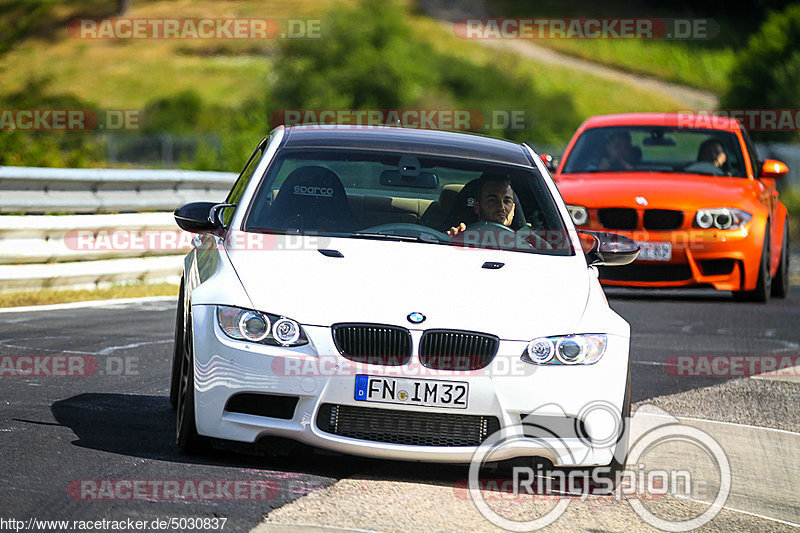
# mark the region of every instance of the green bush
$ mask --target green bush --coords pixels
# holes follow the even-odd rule
[[[771,14],[749,41],[747,45],[737,56],[735,64],[730,75],[730,87],[721,102],[723,108],[734,109],[782,109],[795,110],[800,108],[800,20],[800,3],[794,3],[781,12]],[[787,140],[791,137],[798,139],[798,131],[788,133],[769,133],[753,134],[758,138]]]
[[[104,149],[97,135],[90,131],[43,131],[14,130],[0,132],[0,165],[17,166],[72,167],[96,166],[104,157]],[[46,89],[50,82],[45,77],[28,81],[24,87],[18,91],[0,96],[0,109],[10,110],[19,109],[94,109],[93,104],[81,100],[71,95],[63,94],[46,94]]]

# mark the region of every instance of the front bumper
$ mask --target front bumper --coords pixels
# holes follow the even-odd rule
[[[733,291],[750,290],[755,287],[761,253],[761,246],[747,228],[734,230],[697,229],[672,231],[613,231],[639,242],[670,243],[672,248],[672,258],[667,261],[637,260],[628,266],[600,268],[600,280],[604,285],[638,287],[677,287],[712,286],[716,289]]]
[[[328,327],[304,326],[310,345],[296,348],[285,348],[235,341],[225,337],[216,324],[214,305],[194,305],[192,309],[193,317],[196,424],[199,435],[252,443],[263,437],[281,437],[337,452],[370,457],[421,461],[469,463],[478,446],[438,446],[397,444],[339,435],[321,429],[316,420],[323,406],[329,405],[385,410],[400,410],[407,414],[477,415],[497,418],[504,436],[522,436],[492,456],[493,461],[523,456],[543,456],[558,466],[585,466],[608,465],[611,461],[615,445],[608,437],[619,429],[628,369],[629,338],[609,334],[606,353],[598,363],[584,366],[536,366],[519,361],[526,342],[502,340],[495,361],[485,369],[472,372],[430,370],[417,364],[416,351],[422,331],[411,331],[414,350],[411,362],[403,367],[379,367],[355,363],[339,356]],[[467,409],[412,406],[355,401],[355,374],[364,374],[468,382],[469,399]],[[227,409],[231,397],[247,393],[274,395],[296,399],[296,407],[283,418],[233,412]],[[581,420],[585,431],[576,434],[523,430],[521,419],[530,416],[529,421],[561,427],[565,421]]]

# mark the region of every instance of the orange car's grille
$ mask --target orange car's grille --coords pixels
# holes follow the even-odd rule
[[[632,230],[637,228],[638,222],[638,214],[635,209],[623,208],[603,208],[598,210],[598,217],[600,222],[606,229],[623,230]]]
[[[682,211],[661,209],[650,209],[644,212],[643,221],[644,228],[648,230],[672,230],[680,228],[683,225],[684,215]]]
[[[640,214],[636,209],[628,208],[600,208],[598,212],[598,218],[603,228],[611,230],[627,230],[644,229],[656,231],[668,231],[680,228],[684,220],[684,213],[678,210],[658,209],[650,209],[644,210],[640,220]]]

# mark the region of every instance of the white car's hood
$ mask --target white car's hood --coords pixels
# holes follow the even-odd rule
[[[254,307],[259,310],[292,318],[303,324],[326,326],[341,322],[361,322],[399,325],[412,329],[446,328],[486,332],[507,340],[528,340],[534,336],[572,333],[585,309],[589,288],[589,274],[582,258],[493,250],[471,249],[442,245],[361,239],[309,237],[270,235],[269,251],[227,246],[229,257]],[[413,312],[423,313],[426,319],[421,325],[411,324],[406,317]],[[319,249],[337,250],[344,257],[327,257]],[[481,267],[486,262],[503,262],[502,268],[490,269]]]

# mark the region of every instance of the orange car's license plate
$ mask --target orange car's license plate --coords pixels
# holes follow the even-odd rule
[[[637,260],[656,261],[669,261],[672,257],[672,247],[670,242],[638,242],[640,250]]]

